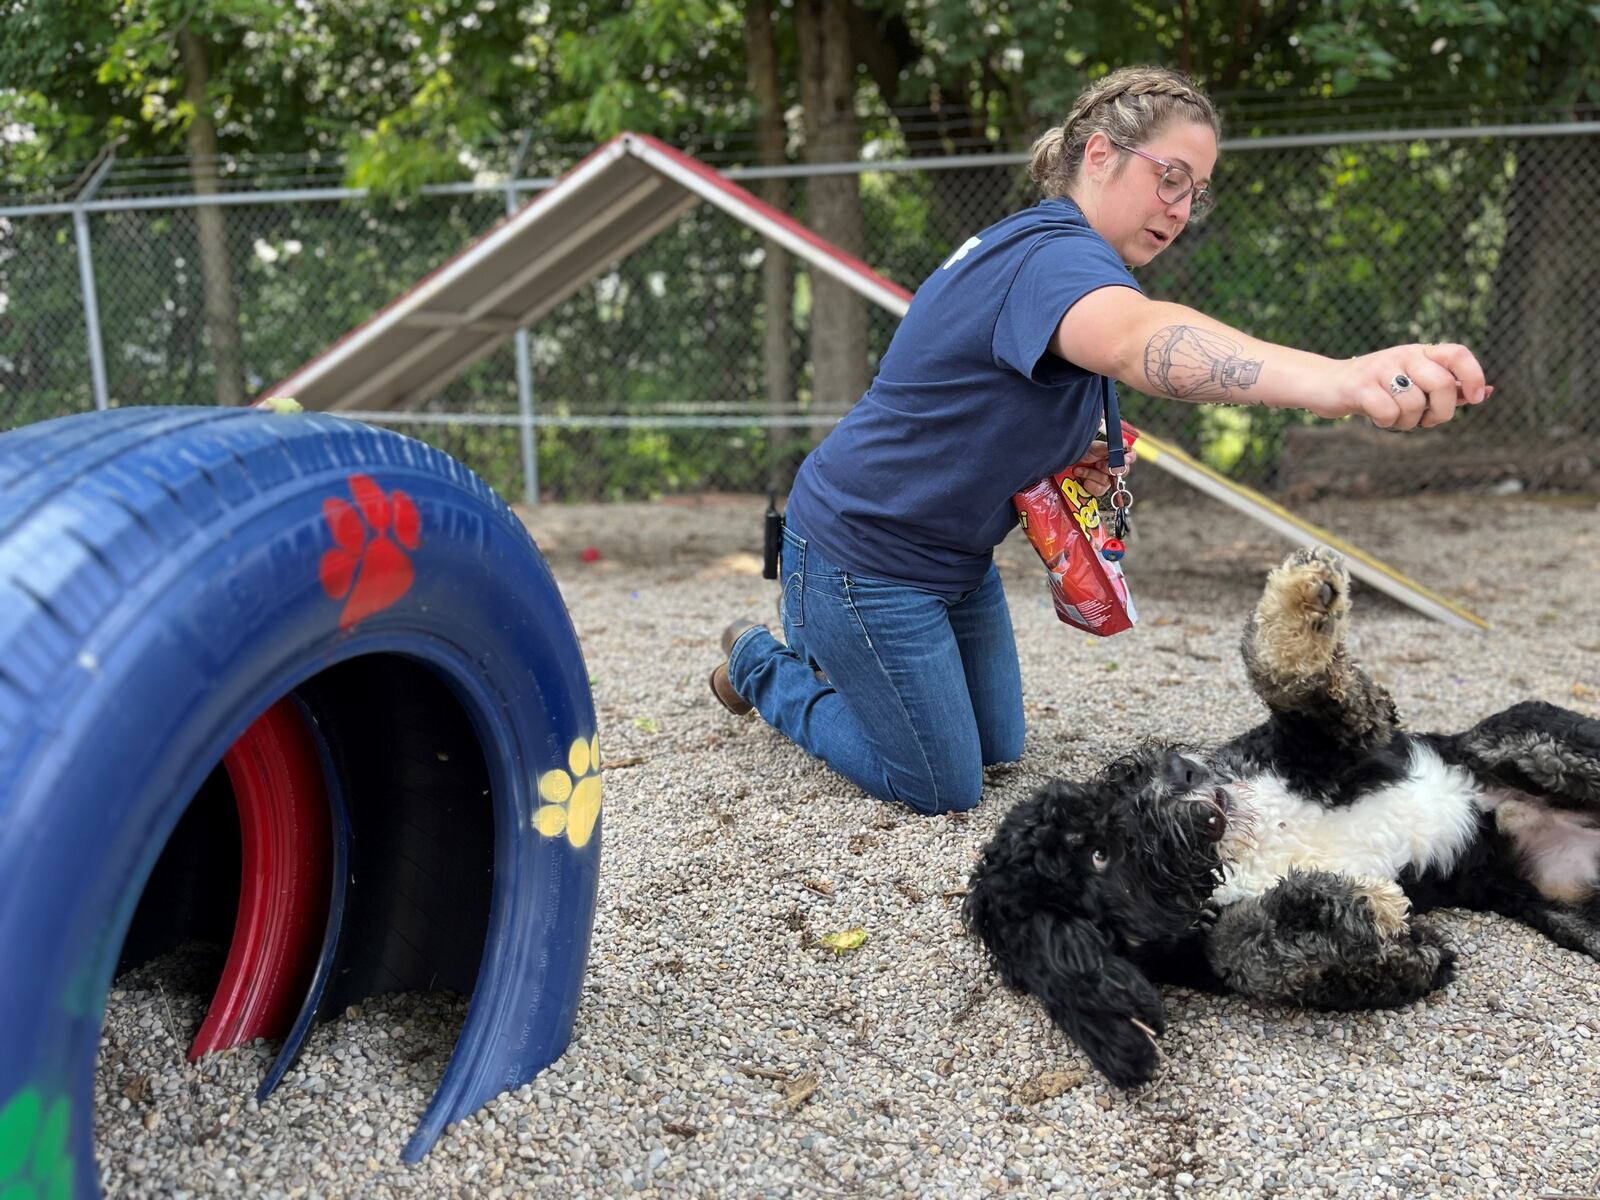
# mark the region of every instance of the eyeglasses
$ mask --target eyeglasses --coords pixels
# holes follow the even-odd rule
[[[1199,221],[1213,208],[1215,200],[1209,185],[1197,187],[1191,173],[1184,168],[1173,164],[1133,147],[1108,139],[1117,148],[1134,154],[1164,168],[1156,189],[1158,198],[1168,204],[1175,204],[1192,194],[1189,221]]]

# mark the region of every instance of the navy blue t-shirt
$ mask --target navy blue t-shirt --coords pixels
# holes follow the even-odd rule
[[[800,466],[787,510],[820,552],[848,570],[953,595],[979,585],[998,545],[1016,523],[1012,494],[1080,460],[1097,433],[1110,380],[1051,354],[1048,345],[1064,314],[1083,296],[1105,285],[1139,287],[1110,244],[1092,230],[1072,201],[1058,198],[1016,213],[967,240],[920,286],[866,394]]]

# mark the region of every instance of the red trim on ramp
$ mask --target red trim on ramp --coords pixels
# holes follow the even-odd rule
[[[823,254],[851,270],[873,281],[909,302],[913,293],[879,274],[865,262],[845,252],[787,214],[761,199],[740,185],[731,181],[707,165],[649,135],[626,133],[621,138],[634,140],[675,161],[736,201],[741,206],[759,213],[782,225]]]

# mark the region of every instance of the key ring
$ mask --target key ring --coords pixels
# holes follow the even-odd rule
[[[1114,486],[1108,500],[1112,508],[1119,513],[1125,513],[1131,510],[1133,499],[1131,493],[1126,485],[1124,473],[1119,473],[1113,476]]]
[[[1126,485],[1125,470],[1113,475],[1114,487],[1107,499],[1112,509],[1111,535],[1102,549],[1102,556],[1113,562],[1121,559],[1125,550],[1122,539],[1126,538],[1129,528],[1129,516],[1133,502],[1132,494]]]

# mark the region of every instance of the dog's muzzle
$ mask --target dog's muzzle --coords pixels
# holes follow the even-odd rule
[[[1226,788],[1219,786],[1192,796],[1195,802],[1206,805],[1208,810],[1201,823],[1202,834],[1210,841],[1219,841],[1227,831],[1229,817],[1233,809],[1233,797]]]

